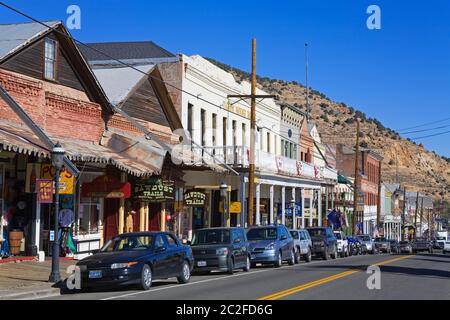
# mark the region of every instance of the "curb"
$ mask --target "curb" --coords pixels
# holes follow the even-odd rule
[[[60,295],[60,289],[56,288],[51,288],[47,289],[43,289],[31,291],[17,292],[10,293],[2,295],[0,295],[0,300],[30,300],[46,298],[58,296]]]

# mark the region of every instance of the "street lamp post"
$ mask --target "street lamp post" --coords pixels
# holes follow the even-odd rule
[[[58,235],[59,229],[59,223],[58,219],[59,213],[59,194],[60,172],[64,162],[65,151],[58,142],[51,151],[51,155],[52,163],[55,168],[55,182],[54,219],[54,238],[52,252],[52,270],[49,278],[49,282],[58,283],[61,279],[59,269],[59,239]]]

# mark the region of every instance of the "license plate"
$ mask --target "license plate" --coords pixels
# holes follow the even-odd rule
[[[102,271],[90,271],[89,274],[89,278],[91,279],[95,279],[102,278]]]
[[[207,266],[207,262],[205,261],[198,261],[197,264],[198,267],[206,267]]]

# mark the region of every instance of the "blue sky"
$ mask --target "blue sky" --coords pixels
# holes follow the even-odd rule
[[[258,74],[280,79],[304,82],[304,43],[308,41],[310,48],[310,85],[336,101],[341,101],[379,120],[388,127],[397,130],[450,117],[450,1],[444,0],[414,1],[400,0],[333,0],[325,1],[281,0],[216,1],[210,0],[178,1],[137,1],[31,0],[27,1],[5,0],[10,4],[39,19],[48,20],[52,19],[67,20],[66,8],[73,3],[79,5],[82,12],[82,28],[71,32],[75,37],[86,42],[111,41],[152,40],[174,53],[201,54],[245,70],[250,69],[251,38],[256,36],[258,44]],[[450,158],[450,134],[419,140],[428,148]],[[366,8],[374,3],[381,8],[381,30],[369,30],[366,26]],[[0,23],[22,22],[27,20],[0,7]],[[450,130],[450,120],[429,127],[449,126],[443,129],[408,135],[416,137]]]

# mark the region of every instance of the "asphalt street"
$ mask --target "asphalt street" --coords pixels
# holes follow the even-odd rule
[[[296,300],[335,299],[415,299],[446,300],[450,299],[450,254],[444,255],[439,253],[431,254],[426,253],[415,255],[373,255],[357,256],[326,261],[314,260],[309,263],[302,262],[294,266],[285,265],[278,269],[267,267],[255,267],[248,273],[239,271],[232,275],[213,273],[209,275],[194,275],[188,284],[180,285],[175,280],[155,281],[150,291],[141,291],[133,289],[127,289],[64,294],[52,299],[77,300],[87,299],[104,300],[126,299],[139,300],[216,300],[273,300],[292,299]],[[380,288],[369,290],[367,286],[368,278],[373,275],[367,273],[367,267],[377,265],[381,270]]]

